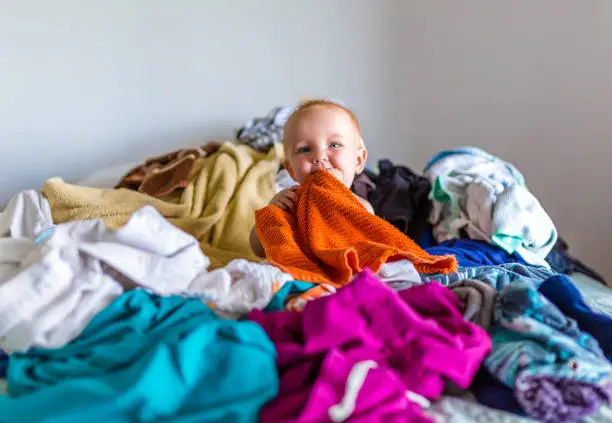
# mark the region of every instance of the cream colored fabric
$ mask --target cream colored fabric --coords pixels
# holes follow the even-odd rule
[[[192,169],[188,186],[178,195],[157,199],[137,192],[124,189],[98,189],[68,184],[58,178],[49,179],[43,186],[43,193],[50,203],[54,223],[97,218],[102,218],[109,227],[117,228],[123,225],[133,213],[146,205],[152,205],[173,224],[191,234],[199,240],[202,250],[210,259],[212,268],[220,267],[237,258],[244,258],[254,261],[260,260],[249,248],[249,233],[254,224],[254,211],[266,205],[275,193],[275,176],[282,158],[282,146],[277,145],[267,153],[260,153],[247,146],[228,142],[223,144],[216,154],[198,160]]]

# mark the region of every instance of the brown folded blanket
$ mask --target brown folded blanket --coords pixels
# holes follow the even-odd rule
[[[128,172],[116,186],[115,188],[124,188],[140,192],[156,198],[163,197],[177,190],[186,188],[189,182],[189,175],[197,159],[205,157],[216,152],[221,147],[219,143],[211,142],[204,146],[197,148],[190,148],[177,150],[160,156],[150,158],[141,165]]]

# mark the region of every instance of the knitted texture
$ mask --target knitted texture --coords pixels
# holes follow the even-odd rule
[[[272,205],[257,211],[255,216],[257,232],[269,262],[277,266],[298,280],[317,283],[328,283],[337,287],[348,283],[353,275],[367,268],[376,273],[384,262],[409,259],[420,273],[444,273],[458,270],[454,256],[431,256],[409,238],[385,220],[369,213],[350,190],[328,172],[318,171],[308,176],[297,192],[298,196],[294,212],[290,213]]]

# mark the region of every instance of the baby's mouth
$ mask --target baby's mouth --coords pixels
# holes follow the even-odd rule
[[[313,165],[313,167],[312,171],[315,172],[319,170],[324,170],[328,172],[334,176],[337,180],[343,181],[343,173],[339,170],[332,167],[331,164],[327,163],[322,163],[324,164],[317,164]]]
[[[324,170],[331,171],[332,169],[332,165],[326,162],[324,163],[317,163],[313,164],[312,171],[315,172],[319,170]]]

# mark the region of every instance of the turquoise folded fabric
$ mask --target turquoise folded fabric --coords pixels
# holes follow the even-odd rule
[[[300,294],[307,291],[312,288],[318,286],[312,283],[301,281],[289,281],[284,284],[281,288],[272,298],[268,304],[263,311],[267,313],[284,310],[288,299],[290,295],[296,294]]]
[[[124,294],[94,318],[79,337],[65,347],[54,350],[36,350],[11,356],[7,379],[10,397],[0,397],[0,422],[156,422],[257,422],[261,406],[277,395],[278,385],[275,348],[261,327],[254,322],[219,319],[202,301],[177,296],[159,297],[142,290],[135,290]]]

